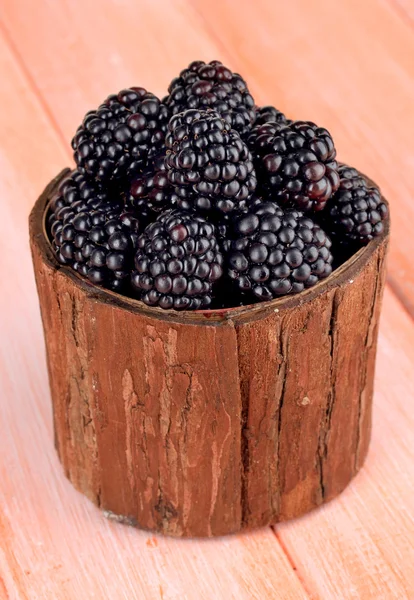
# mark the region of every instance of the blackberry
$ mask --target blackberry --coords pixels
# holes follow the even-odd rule
[[[229,250],[232,240],[233,225],[239,218],[259,205],[259,204],[263,206],[269,204],[259,196],[255,194],[253,194],[246,203],[239,207],[233,212],[229,214],[215,214],[213,213],[208,215],[208,220],[214,224],[216,229],[216,233],[220,246],[225,253]],[[273,203],[270,203],[271,206],[278,206]]]
[[[339,190],[346,190],[360,188],[367,188],[367,183],[364,177],[354,168],[348,166],[344,164],[339,164],[338,171],[340,179]]]
[[[256,107],[256,119],[254,125],[262,125],[269,122],[275,122],[281,124],[287,124],[291,123],[281,111],[272,106],[266,106],[262,107]]]
[[[280,204],[307,211],[312,209],[316,211],[323,209],[330,196],[338,189],[339,183],[338,166],[335,160],[336,152],[333,141],[328,131],[310,122],[294,121],[289,124],[284,125],[280,123],[272,122],[257,125],[252,130],[248,139],[248,144],[253,156],[256,168],[263,193]]]
[[[138,240],[139,222],[132,214],[125,212],[123,206],[91,198],[86,201],[79,200],[57,210],[55,214],[55,220],[51,227],[52,244],[59,262],[69,266],[87,278],[93,283],[118,291],[125,287],[133,265],[133,259]]]
[[[88,176],[75,169],[61,182],[57,191],[50,201],[48,217],[47,218],[48,232],[51,233],[57,226],[56,222],[61,222],[66,214],[73,210],[77,212],[81,210],[91,210],[103,204],[110,204],[109,195],[109,190],[105,190],[98,182],[93,180]],[[115,204],[120,203],[115,200]]]
[[[316,284],[320,280],[328,276],[332,270],[331,240],[319,226],[302,212],[295,210],[282,210],[275,202],[257,202],[248,212],[237,216],[233,223],[233,240],[227,256],[228,274],[235,281],[242,292],[263,301],[284,295],[297,293]]]
[[[373,238],[384,233],[384,222],[388,217],[388,206],[383,200],[380,191],[374,187],[361,186],[360,181],[353,178],[351,187],[339,189],[330,202],[327,218],[327,222],[333,235],[342,243],[355,243],[359,245],[367,244]]]
[[[142,88],[136,87],[120,91],[117,95],[112,95],[97,109],[87,113],[72,142],[75,161],[80,171],[103,181],[126,176],[132,176],[147,167],[149,162],[162,148],[169,116],[169,110],[157,97]]]
[[[57,191],[50,203],[50,220],[54,221],[56,219],[55,214],[61,208],[69,206],[78,201],[86,202],[90,200],[101,202],[108,200],[108,192],[97,182],[75,168],[61,183]]]
[[[165,163],[165,155],[157,160],[152,168],[133,179],[130,188],[127,198],[127,202],[142,215],[147,216],[151,212],[160,212],[172,206],[175,202],[173,193],[173,189],[168,178]]]
[[[151,306],[159,306],[164,309],[193,310],[209,307],[212,301],[213,284],[222,276],[223,257],[218,246],[214,226],[198,215],[175,209],[170,209],[161,214],[156,221],[148,226],[138,240],[138,248],[135,258],[135,270],[132,275],[132,283],[142,301]]]
[[[202,61],[195,61],[182,71],[179,76],[172,81],[168,89],[169,95],[163,100],[175,115],[187,109],[196,109],[205,110],[210,108],[219,113],[228,124],[230,128],[237,130],[243,136],[249,131],[255,120],[256,116],[255,105],[246,83],[239,74],[234,73],[219,61],[212,61],[207,64]]]
[[[229,213],[245,203],[256,187],[257,183],[251,155],[246,145],[235,130],[229,129],[228,125],[220,115],[213,111],[201,111],[192,109],[171,117],[166,137],[167,155],[166,162],[169,179],[176,193],[178,206],[184,209],[194,209],[207,211],[216,210],[223,213]]]

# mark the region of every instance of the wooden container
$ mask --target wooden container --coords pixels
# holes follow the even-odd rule
[[[43,223],[48,202],[66,171],[53,181],[38,200],[30,216],[31,245],[45,335],[54,416],[55,444],[66,475],[74,486],[108,514],[133,525],[174,536],[215,536],[263,526],[301,515],[338,495],[356,474],[366,458],[370,436],[375,355],[389,230],[374,240],[317,286],[296,296],[240,308],[202,312],[163,311],[97,287],[56,262]]]

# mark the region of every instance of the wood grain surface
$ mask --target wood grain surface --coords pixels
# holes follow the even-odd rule
[[[414,597],[414,338],[413,201],[414,193],[412,135],[414,120],[414,8],[411,0],[272,1],[138,0],[37,0],[0,0],[0,232],[0,361],[0,599],[88,599],[92,598],[207,599],[410,599]],[[27,216],[45,183],[71,162],[69,140],[83,114],[110,93],[130,84],[143,85],[162,95],[170,78],[194,58],[223,60],[246,77],[259,103],[273,103],[293,117],[311,119],[329,128],[335,137],[341,160],[351,162],[378,182],[391,203],[393,223],[388,282],[379,339],[372,445],[364,469],[340,498],[308,516],[278,527],[206,542],[159,538],[107,520],[66,481],[54,451],[51,412],[41,326],[28,243]]]

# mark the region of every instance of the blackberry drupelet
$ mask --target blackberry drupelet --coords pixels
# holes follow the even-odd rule
[[[158,213],[172,207],[175,202],[174,193],[167,174],[165,163],[165,156],[158,157],[151,169],[141,174],[132,180],[129,192],[125,201],[144,216],[148,216],[152,212]]]
[[[135,270],[132,275],[132,284],[142,301],[151,306],[159,306],[164,309],[193,310],[210,307],[213,295],[213,284],[221,278],[223,271],[223,257],[218,246],[214,226],[198,215],[177,209],[170,209],[161,214],[156,221],[148,226],[138,240],[138,248],[135,258]]]
[[[266,106],[262,107],[256,107],[256,119],[254,125],[262,125],[269,122],[275,122],[281,124],[287,124],[291,123],[281,111],[272,106]]]
[[[276,207],[281,211],[281,209],[274,203],[265,201],[263,198],[255,194],[253,194],[248,200],[231,213],[228,214],[212,213],[208,215],[208,220],[214,224],[216,228],[216,232],[220,247],[223,249],[224,253],[228,251],[232,242],[234,228],[233,225],[241,216],[251,211],[260,204],[261,207],[269,205],[271,208]]]
[[[61,182],[55,195],[52,199],[49,207],[50,211],[49,218],[53,221],[56,219],[55,214],[61,208],[69,206],[78,201],[86,202],[90,200],[97,202],[107,201],[108,197],[108,192],[98,182],[76,169],[69,173],[67,177]]]
[[[348,166],[344,164],[339,164],[338,171],[340,179],[339,190],[347,190],[359,188],[364,188],[368,187],[366,180],[355,168]]]
[[[233,223],[233,239],[227,257],[228,274],[237,284],[241,291],[262,301],[289,294],[294,294],[312,286],[332,272],[331,241],[324,231],[302,212],[294,210],[282,210],[275,202],[257,202],[250,208],[248,213],[238,215]]]
[[[55,220],[51,227],[52,244],[59,262],[70,266],[93,283],[118,291],[124,289],[133,266],[133,260],[138,238],[139,222],[137,218],[130,213],[126,213],[122,205],[100,200],[90,197],[87,201],[79,200],[70,205],[59,208],[55,214]]]
[[[236,130],[243,136],[249,131],[255,120],[256,116],[255,105],[246,83],[241,76],[233,72],[218,61],[212,61],[207,64],[202,61],[195,61],[182,71],[179,76],[172,81],[168,89],[169,95],[163,100],[175,115],[187,109],[197,109],[204,110],[209,108],[219,113],[232,129]]]
[[[150,160],[161,151],[164,141],[165,133],[169,117],[169,110],[157,97],[142,88],[135,87],[121,91],[116,95],[112,95],[97,109],[87,113],[72,142],[75,160],[79,170],[99,180],[106,181],[116,178],[132,176],[146,168]]]
[[[333,141],[328,131],[310,122],[294,121],[289,124],[284,125],[280,123],[270,122],[256,126],[252,130],[248,138],[248,144],[252,153],[262,192],[270,198],[283,205],[307,211],[312,210],[317,211],[322,210],[330,197],[338,189],[339,183],[338,166],[335,159],[336,153]]]
[[[180,208],[207,211],[215,210],[224,213],[229,213],[243,205],[256,188],[257,182],[251,155],[246,145],[235,130],[229,129],[228,125],[220,115],[213,111],[201,111],[192,109],[171,117],[166,137],[167,155],[166,162],[169,179],[177,196],[177,203]]]
[[[67,175],[60,184],[58,190],[52,198],[49,207],[49,211],[47,219],[48,231],[54,231],[53,227],[57,227],[55,223],[63,220],[65,214],[71,210],[90,210],[95,208],[104,203],[109,203],[109,191],[103,188],[100,183],[75,169]]]
[[[331,232],[342,244],[347,243],[362,245],[366,244],[375,237],[382,234],[384,230],[384,223],[388,216],[388,206],[383,200],[380,191],[374,187],[361,186],[359,181],[353,180],[353,187],[339,189],[330,202],[327,217],[327,223]]]

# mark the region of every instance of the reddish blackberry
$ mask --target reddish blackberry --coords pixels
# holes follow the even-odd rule
[[[236,130],[242,135],[246,134],[250,129],[256,119],[255,105],[246,83],[241,76],[233,72],[218,61],[212,61],[207,64],[202,61],[195,61],[182,71],[179,76],[172,81],[168,89],[169,95],[163,100],[175,115],[187,109],[212,109],[220,114],[232,129]]]
[[[131,213],[125,213],[122,206],[90,198],[86,201],[79,200],[57,210],[55,214],[55,220],[51,227],[52,244],[59,262],[70,266],[95,284],[110,288],[116,291],[122,289],[127,281],[132,268],[134,253],[137,245],[139,222]]]
[[[343,243],[349,243],[366,244],[374,237],[382,234],[384,230],[384,222],[388,217],[388,208],[377,188],[373,187],[362,186],[359,180],[353,180],[353,186],[346,189],[339,189],[330,202],[327,220],[331,232]]]
[[[125,176],[132,176],[147,167],[149,160],[158,154],[164,142],[164,138],[169,116],[169,110],[157,97],[148,92],[143,88],[136,87],[123,90],[116,95],[112,95],[97,109],[87,113],[72,142],[74,157],[80,171],[86,173],[100,180],[108,180]]]
[[[298,208],[302,210],[322,210],[330,196],[338,189],[339,183],[338,166],[335,160],[336,153],[333,141],[328,131],[310,122],[294,121],[286,125],[273,122],[263,124],[254,127],[249,135],[248,144],[252,152],[263,193],[280,204]]]
[[[257,183],[251,155],[246,145],[235,130],[229,129],[222,117],[213,111],[201,111],[193,109],[176,115],[170,120],[166,137],[167,155],[166,162],[169,179],[177,195],[177,203],[180,208],[209,211],[214,209],[223,213],[229,213],[242,205],[255,189]]]
[[[294,210],[283,210],[273,202],[257,203],[247,213],[237,216],[233,223],[233,233],[234,239],[227,254],[228,274],[237,284],[240,290],[263,301],[279,296],[297,293],[316,284],[320,280],[331,274],[333,257],[330,251],[331,241],[324,231],[302,212]]]
[[[160,212],[169,208],[173,205],[175,201],[172,187],[167,175],[165,163],[165,156],[158,159],[153,167],[132,180],[129,193],[127,197],[127,202],[138,211],[139,214],[147,215],[151,212]]]
[[[340,179],[339,190],[349,190],[359,188],[366,188],[367,184],[366,179],[354,168],[348,166],[344,164],[339,164],[338,171]]]
[[[148,226],[138,240],[138,248],[135,258],[135,270],[132,275],[132,283],[142,301],[151,306],[159,306],[164,309],[193,310],[210,307],[213,285],[222,275],[223,258],[218,246],[214,226],[198,215],[175,209],[170,209],[161,214],[156,221]]]
[[[256,107],[256,120],[254,124],[255,126],[262,125],[269,122],[275,122],[281,124],[287,124],[291,123],[281,111],[272,106],[265,106],[263,107]]]

